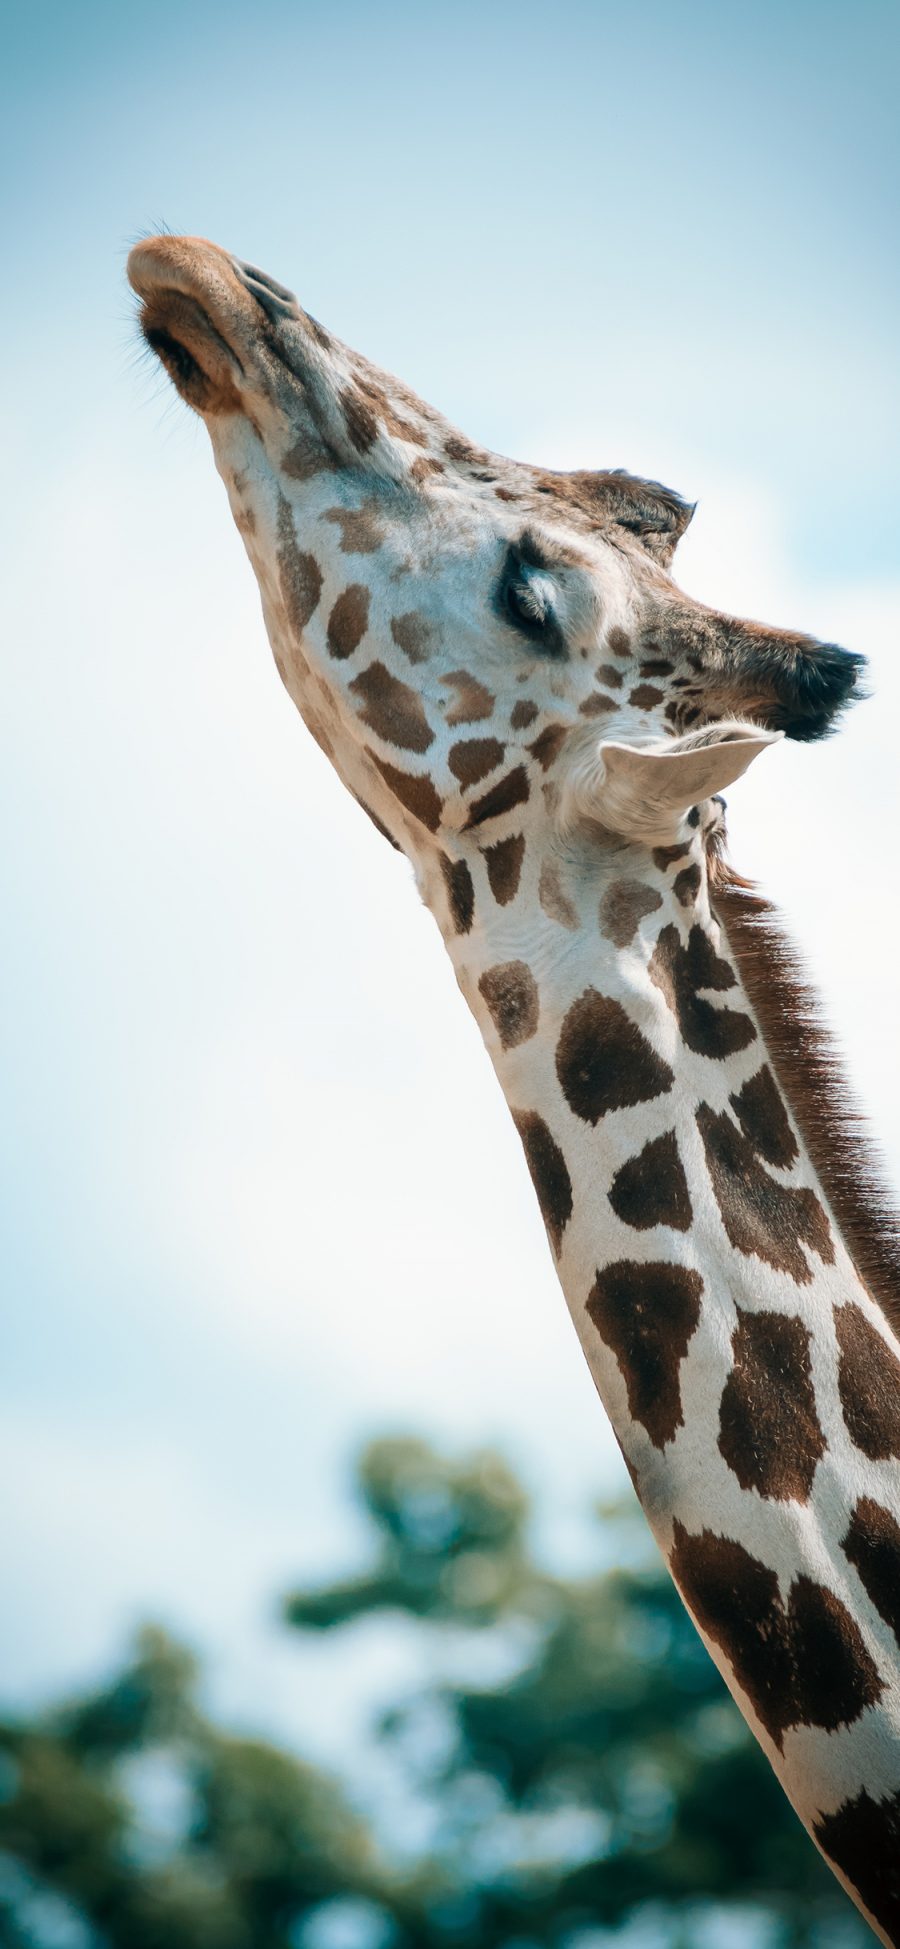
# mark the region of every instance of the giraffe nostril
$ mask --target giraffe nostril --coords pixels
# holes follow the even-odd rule
[[[297,299],[293,293],[256,267],[241,260],[232,259],[233,266],[240,281],[271,318],[278,318],[297,314]]]

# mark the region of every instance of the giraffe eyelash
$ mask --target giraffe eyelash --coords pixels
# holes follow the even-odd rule
[[[544,567],[524,558],[522,551],[511,546],[507,552],[496,597],[495,606],[502,618],[530,641],[543,657],[562,659],[566,654],[565,639],[558,613],[556,584]]]

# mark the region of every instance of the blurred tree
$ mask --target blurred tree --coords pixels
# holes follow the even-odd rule
[[[694,1630],[650,1537],[635,1498],[599,1512],[620,1567],[568,1580],[551,1576],[536,1563],[528,1543],[528,1506],[522,1488],[499,1457],[486,1452],[461,1462],[442,1458],[420,1441],[376,1441],[361,1457],[358,1489],[376,1527],[376,1561],[367,1576],[287,1598],[286,1617],[294,1627],[324,1629],[389,1608],[420,1618],[432,1636],[452,1625],[477,1628],[481,1639],[507,1637],[519,1664],[499,1682],[445,1683],[426,1698],[405,1700],[383,1719],[382,1729],[433,1809],[432,1871],[439,1868],[444,1891],[430,1919],[436,1939],[491,1949],[593,1944],[638,1918],[641,1949],[743,1943],[750,1949],[850,1949],[873,1939],[804,1833]],[[447,1735],[435,1759],[434,1708],[441,1704]],[[416,1742],[416,1725],[428,1722],[431,1736]]]
[[[392,1885],[363,1824],[331,1778],[263,1741],[225,1737],[204,1718],[196,1705],[196,1670],[192,1658],[157,1628],[141,1632],[133,1659],[106,1689],[31,1724],[0,1723],[0,1943],[37,1949],[101,1944],[113,1949],[294,1949],[302,1922],[330,1900],[354,1896],[379,1906]]]
[[[361,1459],[358,1489],[373,1524],[374,1562],[367,1575],[287,1599],[290,1624],[320,1631],[388,1612],[414,1618],[449,1677],[395,1703],[379,1729],[414,1817],[415,1845],[380,1849],[344,1789],[320,1770],[264,1741],[228,1737],[200,1709],[195,1661],[158,1629],[144,1630],[126,1667],[102,1690],[34,1720],[0,1723],[0,1944],[9,1949],[463,1949],[595,1949],[612,1940],[630,1949],[860,1949],[872,1939],[807,1840],[720,1682],[651,1546],[636,1504],[602,1512],[621,1567],[566,1580],[546,1573],[530,1550],[527,1497],[505,1463],[490,1452],[450,1461],[419,1441],[374,1442]]]

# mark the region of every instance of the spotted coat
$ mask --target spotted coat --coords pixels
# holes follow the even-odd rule
[[[555,474],[503,460],[474,446],[405,388],[333,339],[273,280],[203,240],[162,237],[138,246],[129,263],[145,333],[188,402],[203,416],[257,578],[277,666],[311,733],[385,837],[410,856],[510,1105],[574,1323],[649,1520],[697,1626],[810,1833],[884,1942],[900,1943],[900,1352],[878,1291],[877,1242],[858,1245],[849,1195],[788,1082],[791,1040],[759,974],[761,919],[720,865],[722,810],[715,794],[781,732],[802,740],[823,734],[856,686],[858,659],[832,645],[724,616],[684,597],[669,577],[671,554],[692,510],[660,485],[615,472]]]

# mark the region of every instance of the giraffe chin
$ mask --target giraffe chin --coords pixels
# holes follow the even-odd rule
[[[153,291],[141,306],[140,327],[146,343],[163,366],[180,396],[190,407],[201,415],[243,410],[235,379],[236,358],[195,297],[174,289]]]

